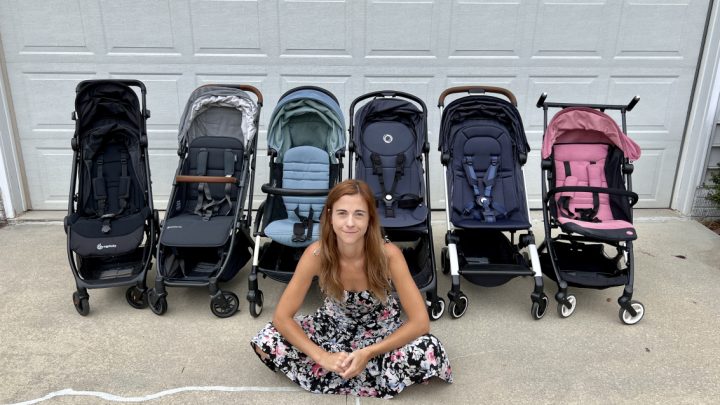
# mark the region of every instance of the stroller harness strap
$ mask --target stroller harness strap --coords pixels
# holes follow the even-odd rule
[[[382,164],[382,157],[377,153],[374,152],[370,155],[373,167],[373,175],[377,176],[381,190],[381,196],[375,198],[382,201],[385,208],[385,217],[395,217],[394,205],[397,200],[400,208],[415,208],[420,202],[420,198],[416,196],[413,198],[406,198],[407,194],[401,196],[397,196],[396,189],[400,179],[405,173],[404,165],[406,161],[406,157],[404,153],[397,154],[395,160],[395,171],[392,184],[390,190],[386,189]],[[415,202],[414,207],[411,205]]]
[[[201,216],[206,221],[215,215],[228,215],[232,210],[232,200],[231,195],[232,187],[232,183],[225,183],[224,192],[224,197],[218,200],[214,199],[208,182],[200,182],[198,185],[198,198],[194,213]],[[231,149],[224,149],[224,175],[229,178],[233,177],[235,168],[236,156]],[[206,176],[207,171],[208,151],[206,148],[201,148],[198,153],[197,172],[197,176]],[[228,208],[225,212],[221,212],[221,208],[227,203]]]
[[[309,207],[309,211],[308,216],[302,216],[300,213],[300,206],[298,205],[294,210],[294,212],[301,222],[293,224],[293,231],[292,242],[304,242],[312,239],[312,231],[314,223],[313,217],[314,213],[312,206]]]
[[[576,220],[598,223],[602,221],[597,217],[600,206],[599,192],[595,191],[587,191],[592,193],[592,207],[586,208],[572,208],[570,205],[571,201],[575,196],[575,192],[563,192],[558,199],[558,212],[564,217]],[[587,168],[588,187],[601,187],[603,168],[594,161],[590,161]],[[565,178],[564,186],[573,187],[578,185],[578,178],[572,175],[571,169],[569,161],[563,161],[564,168],[566,177]]]
[[[463,215],[468,216],[472,215],[473,218],[489,223],[496,222],[497,219],[508,217],[510,213],[503,207],[493,201],[492,193],[500,164],[500,160],[498,155],[490,155],[490,163],[483,177],[483,189],[481,193],[479,181],[476,175],[472,156],[465,156],[463,160],[463,166],[467,180],[473,191],[475,197],[474,200],[466,205],[463,211]]]
[[[130,194],[130,179],[128,171],[128,155],[126,150],[120,150],[121,175],[118,179],[117,193],[118,203],[118,210],[115,212],[108,213],[109,205],[107,200],[109,196],[107,180],[104,175],[104,169],[105,163],[103,154],[99,156],[96,161],[96,175],[92,180],[93,197],[97,204],[97,210],[96,215],[104,221],[101,230],[105,235],[111,231],[111,220],[115,217],[120,215],[127,207]]]

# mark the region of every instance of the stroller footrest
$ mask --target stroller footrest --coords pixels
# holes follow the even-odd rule
[[[496,276],[496,275],[519,276],[530,276],[534,274],[532,271],[525,266],[512,264],[498,264],[490,263],[484,264],[470,263],[459,270],[461,275],[491,275]]]

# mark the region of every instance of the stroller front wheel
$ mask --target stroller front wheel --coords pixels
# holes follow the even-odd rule
[[[541,319],[544,315],[546,311],[548,304],[548,300],[547,296],[543,294],[541,300],[537,302],[533,302],[531,309],[531,314],[534,319],[537,320]]]
[[[156,291],[153,287],[147,292],[147,297],[151,311],[157,315],[163,315],[167,311],[168,307],[167,300],[165,296],[158,296]]]
[[[467,309],[468,305],[468,300],[467,296],[462,292],[455,300],[450,303],[450,312],[452,317],[456,319],[462,317],[465,313]]]
[[[249,306],[249,310],[252,317],[257,318],[261,313],[263,309],[263,292],[258,289],[258,293],[255,297],[254,300],[250,301]]]
[[[568,295],[564,302],[559,302],[557,309],[558,313],[562,318],[566,318],[572,315],[576,308],[576,299],[574,295]]]
[[[89,299],[87,295],[82,297],[80,295],[78,292],[73,292],[73,303],[77,311],[80,315],[84,316],[88,315],[90,307],[89,306]]]
[[[445,309],[445,302],[442,298],[438,298],[438,300],[427,307],[429,316],[431,320],[435,321],[440,319],[444,313]]]
[[[636,313],[635,317],[628,310],[624,308],[620,308],[619,315],[622,322],[628,325],[633,325],[637,323],[641,320],[644,315],[644,306],[639,302],[634,300],[629,302],[629,303],[632,308]]]

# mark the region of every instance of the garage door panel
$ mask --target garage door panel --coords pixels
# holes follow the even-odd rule
[[[626,2],[623,7],[620,23],[616,56],[621,57],[646,58],[654,57],[673,58],[696,58],[697,43],[686,43],[686,31],[692,30],[692,25],[700,26],[699,21],[704,23],[704,19],[698,19],[697,13],[705,14],[707,10],[697,6],[699,2],[696,2],[692,5],[685,1],[640,1]]]
[[[190,2],[193,48],[194,54],[199,56],[222,55],[247,56],[262,56],[267,54],[261,43],[260,31],[261,25],[261,18],[259,6],[257,1],[198,0]],[[242,35],[238,35],[239,24],[242,28]]]
[[[40,137],[24,142],[22,149],[24,160],[33,162],[33,165],[26,165],[26,176],[30,192],[36,196],[40,196],[39,201],[34,199],[33,203],[46,209],[52,209],[63,210],[67,208],[70,185],[69,179],[72,167],[72,151],[69,146],[72,133],[61,131],[46,134],[46,139]]]
[[[352,31],[353,23],[350,3],[344,1],[306,0],[301,1],[293,0],[279,2],[280,46],[282,55],[324,56],[331,55],[350,57],[351,53]],[[318,16],[322,16],[319,22]]]
[[[639,206],[649,208],[662,208],[667,207],[667,202],[671,197],[674,184],[673,180],[677,162],[677,155],[679,152],[679,143],[669,144],[655,143],[650,145],[646,145],[643,149],[641,158],[634,164],[635,168],[633,175],[633,191],[639,195],[640,199]]]
[[[24,112],[28,114],[27,129],[31,131],[60,129],[58,128],[74,129],[74,123],[71,119],[71,113],[74,109],[75,93],[76,87],[80,81],[95,78],[92,73],[40,72],[24,72],[22,76],[22,82],[18,88],[23,92],[23,97],[17,98]]]
[[[147,90],[147,107],[151,112],[151,117],[147,122],[147,129],[163,129],[175,131],[177,130],[181,114],[183,110],[186,98],[190,94],[185,89],[184,82],[186,80],[181,73],[171,74],[124,73],[111,73],[109,78],[118,79],[135,79],[143,82]]]
[[[599,59],[604,53],[604,49],[608,44],[608,34],[613,35],[613,31],[608,31],[608,21],[613,21],[608,18],[608,14],[613,12],[612,2],[597,1],[579,2],[544,2],[540,5],[535,23],[532,57],[575,58],[590,58]]]
[[[181,50],[176,47],[173,17],[169,0],[148,2],[140,0],[127,0],[122,2],[110,0],[100,0],[100,7],[107,50],[110,54],[119,53],[141,54],[145,53],[156,54],[181,54]]]
[[[525,28],[523,10],[529,4],[522,4],[518,1],[496,2],[487,2],[481,1],[469,2],[453,0],[449,26],[450,38],[449,57],[519,57]]]
[[[384,57],[403,56],[423,56],[428,57],[437,55],[436,42],[439,12],[435,11],[436,5],[433,1],[400,0],[394,1],[369,1],[366,12],[366,23],[365,44],[366,56],[380,56]],[[412,33],[412,35],[398,35],[398,33]]]

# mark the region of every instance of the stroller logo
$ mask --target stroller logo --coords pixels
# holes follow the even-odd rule
[[[393,142],[393,136],[390,134],[385,134],[383,137],[383,141],[388,144]]]
[[[117,248],[117,245],[113,244],[103,245],[102,243],[98,243],[97,247],[97,250],[101,250],[111,248]]]

